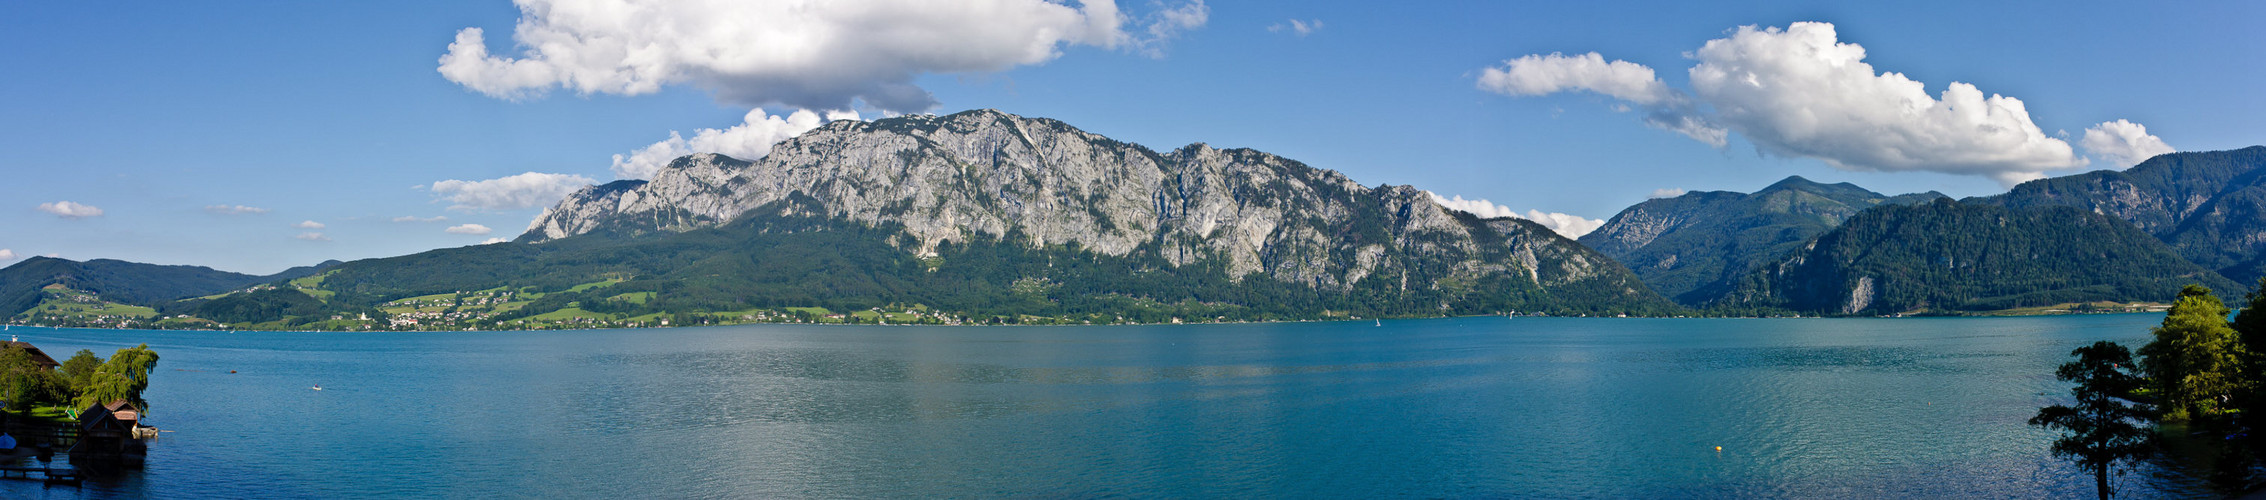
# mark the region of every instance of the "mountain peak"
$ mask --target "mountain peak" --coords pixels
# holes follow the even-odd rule
[[[1365,187],[1340,173],[1247,148],[1221,149],[1199,142],[1165,153],[1084,131],[1062,122],[981,109],[943,115],[904,116],[821,127],[779,144],[765,157],[748,163],[707,154],[680,158],[643,184],[617,183],[585,189],[546,211],[520,240],[536,243],[581,235],[657,236],[773,217],[814,217],[892,228],[891,245],[915,255],[937,255],[977,240],[1016,241],[1035,248],[1065,246],[1112,258],[1153,258],[1169,266],[1213,265],[1231,279],[1268,278],[1339,292],[1432,259],[1446,251],[1472,270],[1468,277],[1557,284],[1625,274],[1594,253],[1539,226],[1458,217],[1412,186]],[[1625,286],[1608,295],[1646,296],[1651,292]],[[1399,273],[1391,288],[1402,289]]]
[[[1879,197],[1879,194],[1847,182],[1829,184],[1813,181],[1798,175],[1792,175],[1754,193],[1759,194],[1776,191],[1793,190],[1816,193],[1829,191],[1836,192],[1861,193]]]

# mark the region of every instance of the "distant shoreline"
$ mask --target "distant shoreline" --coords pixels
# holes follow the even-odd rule
[[[2159,314],[2168,304],[2132,303],[2124,310],[2072,311],[2065,305],[1945,314],[1733,316],[1683,315],[1651,316],[1472,315],[1383,318],[1181,322],[1080,324],[927,324],[804,322],[753,322],[717,324],[575,328],[411,330],[293,330],[247,329],[142,328],[37,325],[9,323],[5,326],[57,329],[211,332],[340,333],[476,333],[668,329],[743,326],[789,325],[827,327],[1105,327],[1128,326],[1177,326],[1310,323],[1349,323],[1390,320],[1396,321],[1489,318],[1632,319],[1869,319],[1992,318],[2134,314]],[[2061,312],[2044,312],[2057,309]]]

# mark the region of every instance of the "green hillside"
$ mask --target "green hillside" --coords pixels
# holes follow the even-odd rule
[[[2066,206],[2019,210],[1988,204],[1954,202],[1948,199],[1919,205],[1886,205],[1862,212],[1820,237],[1805,249],[1782,258],[1751,275],[1724,302],[1725,307],[1780,308],[1815,314],[1882,314],[1978,311],[2097,301],[2131,302],[2154,301],[2175,295],[2184,284],[2198,283],[2220,290],[2242,290],[2236,283],[2181,258],[2169,247],[2123,220]]]
[[[2235,150],[2162,154],[2123,171],[2107,170],[2027,182],[2002,195],[1966,200],[2017,208],[2065,206],[2107,214],[2130,222],[2173,247],[2182,257],[2240,282],[2249,283],[2266,276],[2266,145]]]
[[[1258,277],[1233,277],[1214,264],[1171,265],[1154,248],[1117,258],[1068,246],[1034,247],[1016,235],[1006,239],[974,238],[941,246],[933,256],[918,256],[897,246],[906,239],[900,228],[800,216],[752,215],[723,227],[629,238],[591,234],[540,244],[507,243],[444,249],[399,257],[350,262],[324,273],[315,291],[272,290],[183,303],[176,308],[205,318],[272,328],[323,329],[393,328],[426,329],[646,326],[765,321],[970,323],[1092,323],[1314,319],[1509,313],[1591,314],[1661,314],[1677,310],[1625,274],[1542,288],[1523,280],[1448,281],[1449,287],[1401,289],[1400,272],[1416,283],[1452,275],[1460,254],[1414,259],[1439,264],[1383,271],[1346,294]],[[1467,216],[1467,223],[1483,229],[1487,223]]]
[[[1788,178],[1751,194],[1721,191],[1691,193],[1671,198],[1649,200],[1624,210],[1598,230],[1582,237],[1579,241],[1623,263],[1658,292],[1688,306],[1702,306],[1719,300],[1762,264],[1788,254],[1862,210],[1878,205],[1919,203],[1944,197],[1936,192],[1889,197],[1848,183],[1822,184],[1796,176]]]

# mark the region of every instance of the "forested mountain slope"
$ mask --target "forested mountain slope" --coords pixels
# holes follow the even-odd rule
[[[2173,250],[2122,219],[2069,207],[2056,206],[2022,209],[1944,199],[1917,205],[1885,205],[1857,214],[1792,255],[1785,256],[1750,275],[1722,303],[1732,306],[1782,308],[1814,314],[1882,314],[1986,310],[2104,300],[2123,302],[2160,301],[2173,296],[2186,284],[2200,283],[2218,290],[2241,290],[2234,282],[2179,257]]]
[[[2122,218],[2173,247],[2183,257],[2237,281],[2251,283],[2266,275],[2266,167],[2266,145],[2226,151],[2173,153],[2157,156],[2123,171],[2106,170],[2027,182],[2004,194],[1967,200],[2016,208],[2066,206]]]
[[[229,303],[228,311],[278,311],[258,320],[324,328],[399,326],[414,313],[419,327],[510,328],[538,320],[710,321],[728,317],[776,317],[802,310],[888,309],[977,322],[1080,322],[1326,318],[1498,313],[1663,314],[1678,311],[1615,261],[1527,220],[1483,218],[1439,206],[1423,191],[1407,186],[1364,187],[1341,174],[1257,151],[1193,145],[1163,153],[1078,130],[1062,123],[984,110],[949,115],[834,122],[776,146],[768,157],[750,162],[713,154],[681,157],[649,182],[627,181],[588,188],[546,211],[518,241],[345,263],[299,290],[272,291],[258,303]],[[320,309],[285,291],[321,300]]]
[[[1886,203],[1918,203],[1944,197],[1936,192],[1890,197],[1846,183],[1823,184],[1792,176],[1751,194],[1725,191],[1694,192],[1675,197],[1649,200],[1625,209],[1596,231],[1582,237],[1581,242],[1623,263],[1655,290],[1683,304],[1696,307],[1715,302],[1765,262],[1785,256],[1864,209]]]

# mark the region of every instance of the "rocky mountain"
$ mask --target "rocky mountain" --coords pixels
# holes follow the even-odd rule
[[[1441,207],[1425,192],[1408,186],[1362,186],[1342,174],[1257,151],[1192,145],[1164,153],[1085,132],[1057,121],[983,111],[834,122],[776,145],[767,157],[751,162],[710,153],[679,158],[649,181],[623,181],[584,189],[543,213],[517,241],[345,263],[298,288],[220,300],[235,323],[310,329],[355,329],[369,327],[518,328],[755,320],[1073,323],[1295,319],[1500,313],[1661,314],[1679,311],[1615,261],[1528,220],[1482,217]]]
[[[1550,288],[1576,282],[1624,279],[1619,266],[1532,223],[1516,219],[1479,220],[1435,205],[1422,191],[1406,186],[1364,187],[1343,175],[1258,151],[1194,145],[1163,153],[1082,131],[1061,122],[980,110],[944,116],[911,116],[872,121],[837,121],[775,146],[769,156],[752,162],[707,153],[678,159],[649,182],[618,182],[586,189],[540,215],[520,241],[539,243],[592,232],[623,236],[713,227],[743,217],[756,208],[807,196],[815,215],[863,223],[900,225],[908,238],[903,251],[932,256],[940,245],[977,236],[1003,238],[1015,233],[1035,246],[1068,245],[1115,258],[1149,252],[1176,267],[1214,260],[1231,280],[1255,276],[1327,290],[1349,291],[1358,282],[1432,260],[1455,271],[1442,278],[1469,280],[1507,274]],[[1620,298],[1638,302],[1652,295],[1631,281]],[[1411,287],[1436,287],[1442,283],[1406,283]]]
[[[1580,242],[1623,263],[1658,292],[1688,306],[1704,306],[1722,297],[1765,263],[1788,254],[1861,211],[1878,205],[1922,203],[1945,196],[1934,192],[1889,197],[1848,183],[1822,184],[1795,175],[1752,193],[1721,191],[1692,192],[1677,197],[1648,200],[1621,211],[1600,228],[1582,237]]]
[[[2218,290],[2244,290],[2230,280],[2179,257],[2173,249],[2122,219],[2066,206],[2044,206],[2020,210],[1986,203],[1966,203],[1942,199],[1915,205],[1884,205],[1861,212],[1789,255],[1781,256],[1747,278],[1722,301],[1729,305],[1788,309],[1813,314],[1860,314],[1932,313],[2000,309],[2095,301],[2164,301],[2186,284],[2200,283]]]
[[[274,275],[258,276],[217,270],[205,267],[156,265],[105,259],[96,259],[83,262],[47,257],[32,257],[0,270],[0,319],[13,316],[38,305],[43,287],[58,285],[98,295],[105,300],[134,305],[153,305],[177,299],[221,293],[258,284],[310,276],[339,262],[333,260],[319,265],[293,268]]]
[[[2050,206],[2066,206],[2122,218],[2175,248],[2181,256],[2245,284],[2266,276],[2266,167],[2266,145],[2227,151],[2174,153],[2157,156],[2123,171],[2106,170],[2026,182],[2001,195],[1971,199],[1966,201],[2018,208]]]

